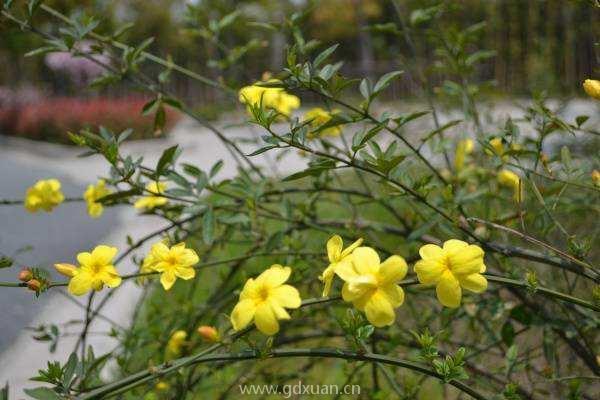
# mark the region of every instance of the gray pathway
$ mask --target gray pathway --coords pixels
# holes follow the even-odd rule
[[[0,254],[14,256],[16,263],[12,268],[0,269],[0,281],[13,281],[21,266],[27,265],[50,268],[57,260],[72,261],[73,254],[91,247],[117,225],[116,210],[108,210],[102,218],[95,220],[88,217],[83,203],[70,203],[57,208],[53,213],[30,214],[21,206],[0,206]],[[65,178],[64,174],[50,166],[46,168],[35,168],[4,153],[0,161],[0,198],[21,198],[29,185],[39,179],[50,178],[59,178],[63,185],[63,191],[67,196],[80,197],[85,187],[81,184]],[[4,350],[31,321],[48,297],[36,299],[32,292],[19,289],[6,289],[0,291],[0,321],[3,321],[0,337],[0,352]]]

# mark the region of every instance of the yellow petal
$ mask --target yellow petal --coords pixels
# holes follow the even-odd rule
[[[245,328],[252,320],[254,316],[256,308],[255,309],[254,301],[247,299],[241,301],[237,303],[232,312],[230,319],[234,330],[238,331]]]
[[[259,331],[266,335],[272,335],[276,334],[279,330],[279,324],[277,320],[274,312],[271,307],[269,303],[265,302],[256,308],[254,316],[255,325]]]
[[[461,286],[466,289],[477,293],[484,292],[487,288],[487,282],[486,278],[482,275],[478,273],[476,273],[458,278]]]
[[[194,269],[190,267],[177,267],[175,271],[175,275],[180,278],[186,280],[188,280],[194,278],[196,273],[195,269]]]
[[[92,254],[88,252],[82,252],[77,255],[77,259],[79,263],[81,266],[90,265],[92,261]]]
[[[276,287],[281,285],[287,281],[291,273],[291,267],[284,267],[276,263],[259,275],[256,280],[257,284],[263,284],[267,285],[271,287]]]
[[[373,291],[377,288],[377,282],[376,278],[372,275],[362,275],[364,276],[359,276],[347,282],[347,288],[348,292],[353,294],[353,297],[361,297],[367,294],[368,292]]]
[[[288,312],[276,301],[272,298],[271,298],[269,302],[275,316],[278,320],[288,320],[291,318]]]
[[[108,274],[106,276],[102,278],[102,281],[109,287],[113,288],[118,286],[121,284],[122,280],[118,275]]]
[[[360,293],[354,292],[349,289],[349,283],[344,283],[344,284],[342,288],[342,297],[344,301],[349,302],[353,302],[357,300],[360,296]]]
[[[361,275],[371,274],[375,274],[379,267],[380,263],[380,259],[376,251],[369,247],[357,247],[352,254],[352,260],[355,270]]]
[[[96,263],[101,265],[110,264],[112,260],[118,252],[118,248],[104,245],[98,245],[92,252],[92,257]]]
[[[452,273],[456,275],[467,275],[480,272],[481,268],[482,268],[484,252],[479,246],[474,245],[470,245],[460,249],[460,250],[447,256],[451,267]]]
[[[355,278],[359,275],[354,267],[354,263],[352,262],[353,256],[349,256],[342,261],[336,263],[334,268],[335,274],[337,274],[342,280],[347,281],[351,280]]]
[[[166,271],[161,274],[160,281],[165,291],[166,290],[170,290],[170,289],[174,284],[176,280],[176,277],[174,273],[170,271]]]
[[[443,257],[443,252],[442,248],[436,245],[432,244],[426,244],[419,249],[419,254],[422,259],[427,260],[437,260]]]
[[[385,260],[380,266],[379,273],[379,281],[381,285],[396,283],[403,279],[406,276],[408,268],[406,261],[402,257],[394,255]]]
[[[134,204],[134,208],[138,209],[147,208],[147,207],[149,203],[148,198],[140,198],[142,199],[138,199]]]
[[[298,290],[290,285],[283,285],[272,290],[271,295],[273,298],[280,306],[288,308],[296,308],[300,307],[301,303],[301,298]]]
[[[154,244],[151,248],[151,253],[154,258],[158,260],[166,259],[169,255],[169,248],[164,243],[160,242]]]
[[[378,290],[366,303],[364,308],[367,319],[370,323],[376,327],[381,327],[393,324],[395,317],[395,313],[393,307],[384,295]]]
[[[330,263],[333,263],[341,259],[341,255],[343,244],[342,238],[338,235],[334,235],[328,240],[326,245],[328,258]]]
[[[190,249],[185,249],[185,250],[182,254],[180,260],[179,260],[182,265],[190,266],[194,266],[195,265],[199,262],[199,258],[197,254],[194,250]]]
[[[399,286],[395,284],[383,286],[379,289],[382,292],[393,307],[398,307],[402,305],[404,301],[404,293],[403,289]]]
[[[56,263],[58,264],[54,264],[55,269],[61,274],[68,277],[73,277],[75,274],[77,269],[74,265],[66,263]]]
[[[334,276],[335,276],[334,264],[330,264],[323,272],[321,276],[319,276],[319,278],[324,284],[322,295],[324,297],[328,296],[330,292]]]
[[[342,251],[341,256],[341,258],[347,257],[348,256],[357,248],[363,243],[363,240],[364,239],[360,238],[357,240],[348,247]]]
[[[419,282],[423,284],[433,284],[438,282],[444,272],[445,268],[443,264],[437,261],[424,260],[420,260],[415,263],[414,270],[417,275]]]
[[[461,303],[461,298],[462,294],[459,282],[450,271],[445,271],[437,285],[436,290],[437,296],[441,304],[447,307],[454,308],[459,307]]]
[[[443,250],[448,252],[452,252],[459,251],[469,245],[468,243],[460,240],[454,239],[450,239],[452,240],[445,241],[443,244]]]
[[[246,282],[240,294],[240,300],[249,299],[253,299],[259,297],[258,290],[258,285],[257,285],[255,280],[251,278],[246,281]]]
[[[80,271],[71,279],[68,285],[68,291],[72,294],[78,296],[82,295],[88,292],[92,289],[92,280],[90,275],[84,272]]]

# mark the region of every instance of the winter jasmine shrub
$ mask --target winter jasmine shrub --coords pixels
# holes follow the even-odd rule
[[[50,280],[46,265],[23,267],[11,282],[0,282],[1,289],[30,291],[45,302],[47,292],[63,290],[85,303],[78,345],[66,363],[52,361],[32,379],[45,385],[24,392],[35,399],[196,399],[236,397],[247,385],[288,385],[292,382],[361,386],[360,399],[596,399],[599,375],[600,271],[597,248],[599,183],[598,160],[589,149],[598,149],[598,116],[562,117],[541,94],[523,104],[520,115],[487,116],[482,110],[481,86],[471,79],[482,63],[494,57],[494,49],[476,48],[486,25],[460,26],[447,16],[459,6],[445,2],[405,2],[415,6],[408,15],[398,1],[389,5],[398,22],[368,28],[391,37],[410,51],[411,62],[397,55],[402,69],[371,78],[346,77],[336,44],[319,42],[305,36],[306,14],[295,13],[278,22],[257,21],[245,27],[248,43],[232,44],[227,35],[244,9],[218,16],[199,29],[193,22],[186,32],[218,49],[208,64],[221,75],[215,80],[149,52],[150,39],[140,44],[120,42],[120,32],[105,32],[93,17],[71,17],[35,0],[25,8],[4,0],[1,22],[17,24],[27,34],[41,36],[46,44],[32,54],[69,54],[103,68],[94,85],[128,84],[150,96],[150,101],[114,111],[129,116],[113,126],[104,123],[113,107],[103,103],[100,113],[65,102],[62,106],[20,118],[18,132],[52,126],[91,156],[104,157],[108,173],[100,178],[91,175],[85,193],[63,193],[60,182],[52,177],[36,182],[17,200],[0,200],[2,206],[23,206],[30,212],[49,212],[84,200],[90,217],[101,218],[105,207],[132,207],[142,219],[149,214],[166,222],[138,238],[127,238],[127,249],[101,244],[53,264],[64,280]],[[221,160],[202,160],[201,166],[180,161],[181,146],[167,147],[156,163],[132,155],[122,146],[141,113],[151,117],[153,131],[166,129],[171,111],[184,114],[220,139],[237,167],[235,176],[223,176]],[[245,116],[246,137],[234,138],[165,88],[175,73],[216,89]],[[100,356],[85,346],[91,321],[104,316],[103,306],[130,279],[143,291],[130,326],[115,325],[110,335],[118,341],[113,351]],[[239,84],[229,75],[262,37],[264,29],[287,41],[282,68]],[[420,110],[404,113],[381,99],[392,84],[408,75],[418,84]],[[600,84],[590,76],[577,90],[598,108]],[[415,43],[432,51],[437,61],[432,66],[420,64]],[[282,157],[291,154],[302,159],[303,168],[291,172]],[[197,21],[196,3],[189,3],[187,21]],[[69,110],[76,109],[79,126],[68,125]],[[441,104],[458,104],[449,120]],[[52,26],[36,25],[39,14],[52,19]],[[131,260],[137,271],[125,271],[124,260]],[[58,320],[54,336],[66,335]],[[3,268],[17,262],[3,256]],[[100,302],[94,297],[98,291],[107,295]]]

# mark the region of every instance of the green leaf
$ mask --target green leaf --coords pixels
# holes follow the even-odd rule
[[[52,46],[45,46],[33,50],[28,52],[23,56],[26,57],[31,57],[37,55],[42,55],[50,52],[57,51],[56,47]]]
[[[222,168],[224,164],[223,160],[219,160],[214,164],[209,173],[210,178],[212,178],[218,174],[218,173]]]
[[[279,146],[275,145],[269,145],[271,146],[266,146],[246,155],[250,157],[258,155],[275,148],[279,148]]]
[[[283,181],[291,181],[295,180],[300,179],[307,176],[314,176],[316,177],[322,174],[324,171],[335,168],[335,161],[326,159],[328,160],[320,160],[311,164],[310,167],[305,170],[290,175],[283,179]]]
[[[315,58],[313,62],[313,66],[316,68],[324,61],[336,50],[339,45],[340,44],[334,44],[322,52]]]
[[[142,115],[149,115],[155,112],[158,107],[160,104],[160,98],[156,98],[152,100],[151,100],[144,105],[142,109]]]
[[[515,336],[515,331],[513,326],[511,322],[510,321],[506,321],[502,327],[501,330],[501,336],[503,341],[507,346],[511,346],[513,344]]]
[[[0,256],[0,269],[4,268],[8,268],[12,266],[14,262],[12,258],[5,256]]]
[[[63,376],[62,378],[63,386],[70,387],[72,379],[74,378],[75,371],[79,363],[77,355],[74,351],[70,355],[68,360],[63,369]]]
[[[581,116],[577,116],[575,120],[578,127],[581,127],[590,117],[586,115],[579,115]]]
[[[42,0],[29,0],[28,3],[28,11],[30,18],[34,14],[42,3]]]
[[[561,159],[562,163],[567,171],[571,169],[572,163],[570,151],[568,147],[566,146],[562,146],[561,151]]]
[[[483,60],[491,58],[496,56],[496,51],[490,50],[480,50],[470,55],[466,58],[465,63],[467,66],[471,66],[476,63]]]
[[[399,76],[403,74],[403,71],[394,71],[387,73],[382,76],[375,85],[373,89],[373,94],[377,94],[389,86],[389,85],[393,80],[398,78]]]
[[[427,142],[428,140],[440,133],[462,122],[462,120],[453,120],[443,125],[427,134],[425,138],[421,139],[423,143]]]
[[[215,220],[214,213],[212,208],[208,208],[203,216],[203,226],[202,235],[204,243],[208,245],[211,245],[213,241],[214,230]]]
[[[61,400],[61,398],[52,390],[48,388],[42,387],[31,389],[24,389],[25,393],[35,399],[40,400]]]
[[[156,169],[156,176],[160,176],[164,173],[167,168],[173,161],[177,153],[178,145],[173,145],[175,146],[170,147],[163,152],[157,164]]]
[[[365,79],[362,79],[360,84],[359,86],[359,90],[362,96],[367,100],[370,98],[372,91],[371,85],[369,80],[367,78],[363,78]]]
[[[163,104],[164,103],[167,104],[172,107],[179,110],[182,110],[183,106],[181,102],[178,100],[170,97],[166,97],[162,99]]]
[[[232,24],[239,15],[240,13],[239,9],[235,11],[230,13],[226,15],[219,21],[218,26],[219,29],[222,29]]]
[[[398,128],[406,124],[411,121],[421,117],[430,113],[430,111],[419,111],[394,119],[394,121],[398,124]]]

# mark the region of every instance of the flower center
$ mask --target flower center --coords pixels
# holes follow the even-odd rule
[[[449,257],[445,257],[443,261],[443,266],[444,264],[445,269],[450,270],[448,271],[452,272],[452,264]]]
[[[270,293],[270,289],[266,286],[263,286],[259,288],[258,293],[258,297],[261,302],[267,301],[267,300],[269,297]]]
[[[104,266],[100,263],[94,262],[91,264],[91,268],[94,274],[96,274],[100,273]]]

